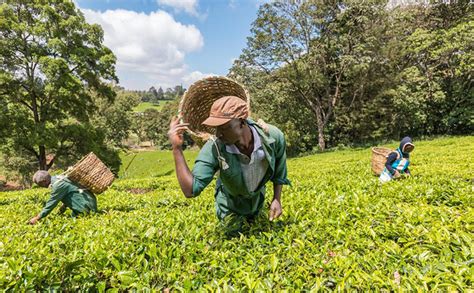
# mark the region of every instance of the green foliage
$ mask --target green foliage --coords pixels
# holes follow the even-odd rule
[[[467,133],[474,130],[474,124],[472,120],[472,110],[474,106],[474,91],[472,85],[472,75],[474,71],[474,38],[472,34],[474,27],[473,15],[472,10],[467,12],[467,16],[457,19],[446,28],[418,28],[406,39],[406,47],[403,53],[403,58],[411,61],[412,65],[407,67],[399,74],[398,78],[401,82],[394,90],[393,104],[401,111],[396,119],[399,123],[399,127],[411,130],[413,134],[459,133]],[[438,11],[434,10],[426,18],[433,17]]]
[[[168,107],[166,104],[160,112],[156,112],[146,124],[148,125],[146,129],[147,136],[154,144],[159,146],[164,149],[169,146],[169,142],[167,134],[169,127],[169,122],[172,115],[169,111],[170,107],[168,103]],[[173,113],[177,113],[176,109]],[[145,118],[147,115],[145,111]]]
[[[56,140],[59,140],[58,151],[49,159],[54,161],[48,164],[54,163],[55,167],[64,170],[76,163],[83,155],[92,151],[108,165],[114,173],[117,173],[120,166],[119,150],[109,146],[106,136],[106,132],[97,125],[93,125],[90,123],[79,123],[75,121],[64,121],[61,127],[51,127],[48,131],[41,135],[35,136],[34,128],[30,129],[24,125],[22,126],[23,136],[17,136],[17,142],[24,139],[27,144],[28,138],[32,141],[37,138],[45,143],[45,149],[54,149]],[[26,186],[31,180],[31,176],[34,171],[38,169],[38,158],[30,153],[16,148],[15,142],[11,140],[0,147],[3,158],[0,162],[5,168],[9,178],[22,181]]]
[[[436,139],[431,141],[415,141],[416,147],[411,160],[413,177],[380,185],[370,170],[370,149],[331,152],[289,160],[289,176],[293,185],[284,189],[282,198],[283,216],[275,222],[267,222],[267,208],[248,233],[233,239],[225,239],[220,233],[214,211],[213,183],[196,199],[186,199],[181,193],[174,174],[153,178],[117,180],[108,191],[98,197],[100,213],[75,219],[53,213],[35,226],[26,226],[26,221],[40,209],[49,196],[46,189],[0,193],[0,287],[11,291],[42,290],[83,291],[92,289],[102,292],[108,289],[127,291],[153,289],[228,291],[308,291],[312,290],[367,291],[468,291],[473,285],[473,207],[472,180],[474,136]],[[151,162],[157,173],[162,171],[161,163]]]
[[[368,75],[383,61],[379,58],[384,39],[381,35],[385,28],[383,20],[388,16],[382,1],[356,2],[337,1],[336,5],[322,1],[283,2],[277,1],[262,5],[252,28],[252,36],[248,38],[247,48],[231,70],[231,76],[247,80],[251,83],[258,83],[264,86],[257,89],[263,91],[270,87],[280,87],[279,94],[289,110],[296,104],[305,107],[308,115],[306,128],[311,127],[317,131],[319,148],[325,150],[327,137],[327,131],[336,111],[347,95],[351,95],[352,100],[360,99],[364,94],[364,87],[356,87],[361,81],[367,83],[373,82]],[[260,71],[269,80],[265,83],[248,79],[249,74],[255,75],[254,70]],[[293,113],[289,115],[286,110],[280,114],[297,126],[300,122]],[[274,99],[274,95],[267,95],[267,105]]]
[[[1,154],[0,161],[0,175],[6,177],[3,179],[9,180],[13,180],[18,182],[24,186],[31,186],[32,182],[31,176],[27,176],[26,174],[32,174],[36,169],[35,162],[35,158],[27,155],[27,154],[17,156],[16,153],[12,153],[8,150],[4,150],[4,153]],[[25,174],[23,177],[21,174]]]
[[[474,50],[473,29],[474,6],[465,0],[444,4],[423,6],[413,5],[387,9],[385,1],[339,1],[328,3],[324,1],[275,1],[261,6],[242,55],[233,64],[228,76],[239,80],[250,89],[253,115],[262,117],[287,132],[290,152],[301,152],[314,147],[361,144],[398,138],[408,135],[416,136],[446,134],[470,134],[474,131],[473,112],[474,90],[472,82]]]
[[[299,101],[290,98],[287,89],[291,85],[282,82],[272,83],[270,78],[257,72],[253,71],[252,74],[245,76],[253,81],[239,80],[248,85],[248,89],[251,93],[251,102],[252,118],[257,119],[263,119],[265,122],[276,125],[282,130],[285,135],[288,155],[292,156],[312,150],[314,145],[314,141],[317,140],[317,129],[314,125],[313,117],[311,111],[305,107],[301,107]],[[243,76],[238,72],[239,68],[235,65],[231,76],[237,79]]]
[[[96,125],[92,125],[89,123],[78,124],[80,123],[66,123],[59,129],[54,129],[58,132],[58,136],[63,137],[63,148],[62,157],[56,154],[55,161],[56,167],[65,170],[77,162],[86,153],[93,152],[115,173],[119,171],[120,163],[119,150],[109,146],[106,136],[106,132]]]
[[[132,131],[139,139],[139,141],[151,141],[162,149],[165,149],[170,147],[167,134],[171,118],[177,114],[179,99],[177,98],[172,101],[167,101],[159,111],[154,108],[148,108],[141,112],[135,113],[132,124]],[[189,144],[192,142],[188,141],[186,142]]]
[[[158,124],[160,120],[161,116],[160,111],[153,108],[148,108],[143,112],[139,112],[134,115],[132,126],[132,132],[137,135],[140,141],[153,141],[156,136],[159,135],[158,132],[162,127]]]
[[[115,94],[110,83],[118,81],[115,75],[115,56],[103,43],[103,32],[100,26],[86,23],[84,17],[71,0],[36,1],[1,1],[0,9],[0,102],[3,106],[0,119],[7,122],[1,125],[9,130],[5,137],[6,143],[2,145],[3,153],[18,157],[31,163],[32,157],[36,162],[36,169],[48,169],[56,162],[62,160],[69,161],[93,149],[100,149],[107,153],[113,152],[104,143],[104,134],[90,122],[98,109],[95,99],[113,101]],[[71,149],[83,151],[70,157]],[[54,160],[47,161],[47,154],[54,154]],[[85,141],[90,144],[84,147]]]
[[[154,104],[158,104],[164,100],[174,100],[181,97],[185,93],[185,89],[182,85],[178,85],[172,88],[167,88],[165,92],[162,88],[163,87],[159,87],[158,90],[153,86],[147,91],[129,91],[139,96],[141,101],[146,103],[148,102]]]
[[[129,137],[129,133],[132,126],[134,115],[134,109],[139,103],[139,99],[138,95],[123,91],[118,91],[114,101],[98,100],[96,104],[98,108],[97,114],[93,118],[95,125],[105,133],[107,143],[109,143],[116,147],[123,147],[122,142]]]
[[[7,108],[7,102],[0,98],[0,125],[7,125],[8,120],[7,113],[8,113]],[[8,131],[9,130],[5,127],[0,127],[0,145],[5,143]]]
[[[164,104],[166,104],[166,101],[160,101],[162,102],[154,103],[146,102],[142,102],[135,107],[134,107],[133,111],[136,112],[143,112],[146,110],[151,108],[159,111],[160,110],[162,109]]]

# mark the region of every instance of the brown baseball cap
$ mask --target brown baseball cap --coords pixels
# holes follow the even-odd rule
[[[210,114],[209,116],[202,124],[213,127],[217,127],[226,123],[233,119],[239,118],[246,119],[249,114],[248,106],[246,102],[240,98],[235,96],[225,96],[215,101],[211,107]]]

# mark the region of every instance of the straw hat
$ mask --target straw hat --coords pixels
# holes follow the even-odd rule
[[[201,147],[214,133],[214,128],[202,125],[202,122],[208,118],[212,104],[221,97],[228,96],[236,96],[247,102],[249,109],[250,109],[250,99],[248,93],[244,87],[234,80],[221,76],[213,76],[199,80],[192,84],[184,94],[179,105],[179,112],[182,118],[182,123],[189,123],[190,134],[194,141]]]

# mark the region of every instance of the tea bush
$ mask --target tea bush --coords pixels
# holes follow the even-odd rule
[[[391,182],[381,186],[370,170],[370,149],[347,150],[320,154],[289,160],[289,176],[293,186],[284,188],[282,199],[283,216],[275,222],[267,222],[267,206],[261,216],[248,232],[236,238],[226,239],[219,230],[214,208],[213,183],[196,199],[185,199],[173,174],[158,177],[117,180],[109,190],[98,196],[99,214],[75,218],[54,212],[35,226],[25,225],[28,219],[39,212],[50,194],[46,188],[0,193],[0,288],[13,291],[24,290],[93,290],[113,292],[123,290],[169,289],[179,291],[203,290],[216,291],[344,290],[379,291],[418,290],[465,291],[473,287],[474,259],[473,166],[474,136],[435,139],[430,141],[416,141],[411,166],[413,177]]]

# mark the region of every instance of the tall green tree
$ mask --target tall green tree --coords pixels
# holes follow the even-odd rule
[[[158,92],[154,86],[150,87],[147,93],[147,94],[149,97],[149,101],[153,103],[159,103]]]
[[[474,6],[467,1],[457,1],[448,5],[434,5],[424,10],[412,9],[404,12],[420,20],[420,23],[404,41],[401,52],[401,58],[406,65],[400,71],[395,81],[396,85],[391,93],[394,106],[399,110],[396,118],[398,126],[403,129],[409,129],[412,133],[420,135],[450,133],[468,133],[473,131],[474,95],[473,79],[474,75]]]
[[[160,86],[158,90],[157,91],[157,96],[158,100],[163,100],[164,98],[164,92],[161,86]]]
[[[259,70],[272,77],[273,81],[287,84],[287,95],[291,98],[295,98],[312,113],[314,118],[313,123],[318,133],[318,144],[321,151],[326,148],[326,136],[329,123],[333,117],[335,108],[341,101],[347,82],[356,75],[363,76],[373,59],[371,57],[378,48],[377,38],[369,35],[365,30],[376,24],[382,17],[384,13],[384,1],[357,2],[353,1],[304,1],[299,2],[277,1],[260,6],[258,16],[252,27],[252,34],[248,39],[247,47],[243,52],[239,61],[241,65]],[[344,17],[350,13],[351,17]]]
[[[115,94],[109,82],[117,82],[115,71],[115,57],[111,50],[103,45],[103,31],[99,25],[88,24],[81,13],[70,0],[5,0],[0,5],[0,97],[6,109],[4,115],[8,117],[7,152],[36,159],[38,169],[47,170],[62,155],[76,146],[78,152],[86,153],[88,149],[107,150],[103,143],[103,134],[90,123],[90,119],[97,109],[94,98],[113,101]],[[52,158],[47,161],[47,154],[53,154]],[[85,142],[89,142],[89,147],[85,146]]]
[[[116,148],[124,148],[123,141],[129,137],[135,115],[133,110],[140,102],[140,98],[138,94],[130,91],[121,90],[116,88],[117,93],[116,97],[113,101],[97,98],[96,103],[98,109],[97,113],[93,115],[92,121],[96,127],[101,129],[105,134],[106,143]]]
[[[400,53],[401,47],[400,37],[404,35],[403,26],[399,25],[401,16],[390,13],[383,2],[367,2],[345,1],[343,8],[332,23],[333,31],[338,32],[335,40],[345,47],[345,53],[342,57],[349,66],[343,76],[339,102],[334,107],[333,116],[328,123],[327,129],[328,141],[330,145],[351,145],[355,143],[370,142],[385,139],[392,134],[393,128],[391,114],[396,112],[387,101],[391,98],[387,95],[387,90],[392,89],[401,57]]]
[[[147,109],[143,112],[135,113],[133,117],[131,130],[138,138],[139,142],[150,141],[156,146],[162,149],[165,149],[170,147],[167,134],[169,127],[169,123],[172,117],[177,114],[179,102],[179,98],[174,100],[166,102],[160,111],[152,108]],[[192,143],[190,140],[186,140],[188,145]]]
[[[162,149],[168,149],[172,146],[169,143],[169,141],[167,133],[169,129],[169,123],[172,117],[176,115],[178,111],[179,99],[177,97],[174,101],[170,101],[166,103],[160,111],[154,115],[147,125],[147,133],[148,137],[152,140],[154,144]],[[190,140],[186,138],[186,145],[192,144]]]

